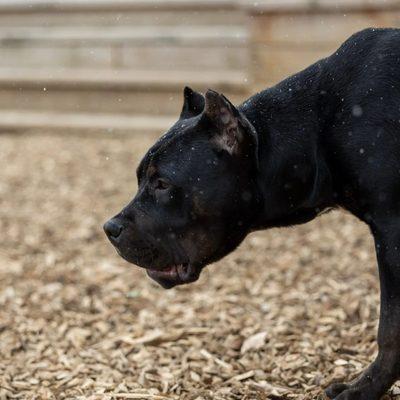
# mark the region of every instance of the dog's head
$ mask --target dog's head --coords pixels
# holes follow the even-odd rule
[[[221,258],[234,249],[249,232],[251,220],[258,205],[258,197],[255,180],[257,169],[257,136],[251,124],[223,95],[209,89],[204,96],[185,87],[183,108],[179,120],[149,149],[137,169],[138,191],[134,198],[121,212],[106,223],[104,228],[108,237],[121,256],[128,261],[146,269],[149,276],[166,288],[197,280],[203,267]]]

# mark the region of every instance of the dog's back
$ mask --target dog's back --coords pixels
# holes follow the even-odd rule
[[[321,110],[326,116],[325,125],[320,134],[321,141],[334,174],[335,185],[346,200],[345,208],[351,208],[351,204],[354,199],[362,199],[368,209],[372,205],[391,208],[396,207],[400,199],[400,40],[400,29],[367,29],[354,35],[348,40],[331,56],[321,61],[324,72],[321,76],[320,88],[326,97]]]

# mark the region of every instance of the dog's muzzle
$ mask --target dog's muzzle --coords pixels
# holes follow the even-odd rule
[[[118,217],[114,217],[105,223],[103,227],[106,234],[112,244],[113,244],[119,255],[129,262],[146,269],[148,276],[165,288],[171,288],[175,286],[190,283],[196,281],[199,277],[201,269],[188,262],[175,262],[171,260],[172,257],[164,251],[151,245],[150,242],[137,238],[137,233],[134,232],[130,226],[125,226]]]

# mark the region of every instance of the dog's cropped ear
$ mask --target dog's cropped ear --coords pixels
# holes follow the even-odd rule
[[[192,118],[193,117],[200,114],[203,111],[205,103],[204,96],[198,92],[194,91],[189,87],[186,86],[184,89],[184,102],[180,117],[182,119]]]
[[[257,136],[254,128],[250,123],[235,107],[225,96],[209,89],[206,93],[205,98],[205,105],[203,117],[212,123],[216,129],[212,135],[211,140],[216,146],[232,155],[239,155],[250,156],[252,155],[257,158],[257,152],[252,153],[257,147]]]

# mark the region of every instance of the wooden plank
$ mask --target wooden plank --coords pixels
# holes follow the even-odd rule
[[[216,27],[171,27],[107,28],[40,28],[0,29],[0,46],[2,53],[0,61],[0,67],[8,67],[19,66],[23,59],[25,67],[36,67],[43,66],[49,67],[108,68],[140,68],[163,69],[163,65],[169,65],[169,69],[177,68],[190,70],[202,68],[215,69],[241,69],[246,66],[247,48],[246,44],[247,34],[244,28],[220,26]]]
[[[367,27],[381,27],[400,26],[400,11],[396,12],[354,12],[346,15],[333,13],[305,14],[292,15],[276,14],[259,16],[253,19],[252,30],[253,42],[285,47],[286,49],[302,47],[311,47],[331,49],[341,43],[354,33]]]
[[[190,71],[177,71],[119,70],[108,71],[87,69],[77,69],[73,70],[67,69],[35,69],[11,68],[9,69],[0,69],[0,88],[14,88],[18,87],[46,89],[63,88],[70,88],[77,90],[91,89],[124,91],[139,90],[149,91],[153,90],[166,91],[174,90],[188,84],[196,86],[213,86],[240,93],[246,91],[247,81],[246,75],[240,71],[207,71],[194,73]]]
[[[112,26],[125,26],[130,27],[149,26],[208,26],[219,25],[222,23],[229,25],[240,25],[244,26],[246,18],[245,14],[242,10],[227,11],[222,9],[208,10],[203,9],[195,10],[186,10],[182,9],[178,10],[127,10],[123,11],[116,9],[111,10],[102,10],[66,12],[54,12],[50,13],[45,11],[32,13],[27,13],[15,11],[5,12],[0,12],[0,27],[18,27],[22,28],[38,26],[44,26],[48,27],[53,26],[76,27],[96,26],[105,28]]]
[[[174,9],[199,10],[232,9],[236,8],[237,2],[233,0],[200,0],[196,1],[188,0],[70,0],[66,1],[58,0],[54,1],[46,0],[30,0],[28,4],[26,0],[3,0],[0,4],[0,12],[4,12],[15,11],[28,13],[41,12],[59,12],[82,11],[109,10],[119,10],[123,11],[128,10],[157,10]]]
[[[333,9],[344,10],[342,9],[353,10],[377,10],[400,9],[400,2],[397,0],[333,0],[317,0],[317,4],[319,8],[324,9],[332,10]]]
[[[122,68],[129,68],[155,70],[178,70],[188,70],[195,72],[204,73],[204,70],[212,71],[239,70],[247,70],[249,55],[249,49],[245,47],[229,46],[225,46],[221,48],[216,47],[200,46],[193,47],[187,46],[176,47],[167,45],[160,47],[153,48],[147,47],[138,47],[134,48],[125,46],[120,49],[121,57],[120,64]]]
[[[318,12],[322,11],[329,12],[337,12],[361,10],[367,11],[376,10],[396,10],[400,9],[400,4],[398,0],[279,0],[260,0],[254,3],[250,3],[245,0],[240,1],[241,6],[247,10],[247,12],[253,15],[259,14],[276,13],[281,13]]]
[[[151,87],[132,90],[118,91],[110,89],[83,89],[79,87],[75,90],[71,88],[44,89],[38,88],[27,88],[20,86],[0,88],[0,110],[28,110],[43,111],[50,110],[70,112],[107,113],[112,113],[130,115],[138,114],[161,115],[179,115],[183,102],[183,84],[179,89],[166,91],[158,91]],[[200,86],[192,85],[195,89],[203,91],[210,87],[223,93],[235,103],[240,103],[248,96],[248,92],[239,94],[214,85]]]
[[[241,7],[245,9],[248,13],[252,15],[272,13],[279,12],[297,12],[305,10],[309,10],[312,6],[310,0],[282,0],[278,1],[274,0],[260,0],[256,2],[249,2],[245,0],[241,0],[240,3]],[[315,0],[313,3],[316,4]]]
[[[101,68],[110,69],[116,66],[121,66],[121,63],[118,64],[118,54],[114,52],[112,48],[100,47],[83,47],[79,46],[74,48],[60,47],[1,47],[0,68],[20,67],[22,63],[25,68],[43,68],[43,66],[56,69],[63,68]]]
[[[77,28],[65,27],[35,27],[12,29],[3,27],[0,31],[0,45],[7,46],[23,45],[28,46],[38,46],[53,45],[62,46],[123,44],[135,46],[150,46],[154,47],[168,45],[180,46],[184,45],[200,45],[212,47],[235,46],[243,46],[248,38],[247,32],[244,27],[236,26],[219,25],[217,26],[172,26],[163,27],[157,26],[127,27],[81,27]]]
[[[58,68],[78,68],[111,69],[120,68],[145,70],[167,70],[174,71],[178,69],[190,71],[204,73],[203,69],[211,70],[246,70],[248,59],[248,49],[235,47],[211,48],[200,46],[193,47],[189,46],[182,47],[168,46],[154,48],[145,46],[141,47],[119,46],[99,47],[89,46],[65,47],[1,47],[0,68],[13,67],[20,67],[23,59],[24,68]]]
[[[19,110],[2,111],[0,113],[0,130],[44,130],[48,129],[53,131],[55,130],[83,132],[96,132],[117,133],[140,134],[160,134],[168,129],[175,122],[175,118],[171,117],[148,115],[139,115],[131,116],[111,114],[66,113],[58,112],[37,112],[30,110],[24,111],[22,114]]]

